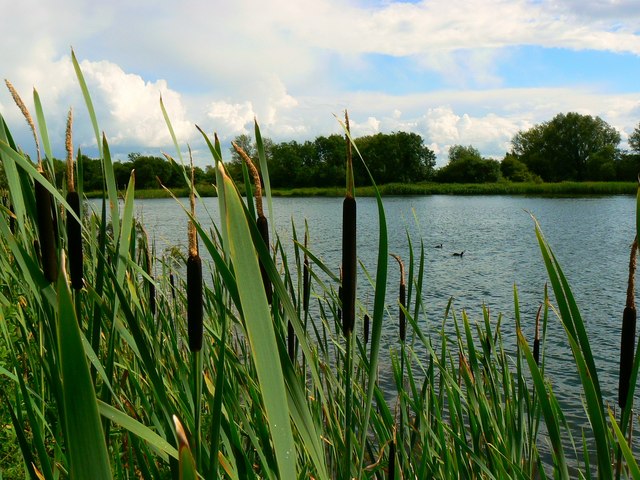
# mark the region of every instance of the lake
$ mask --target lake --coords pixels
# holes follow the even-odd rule
[[[630,247],[635,233],[635,196],[615,196],[596,198],[549,198],[498,196],[414,196],[384,198],[388,229],[390,253],[398,253],[408,265],[408,234],[416,250],[424,240],[426,269],[423,291],[426,315],[418,321],[426,333],[440,328],[447,303],[453,296],[453,307],[457,315],[464,309],[473,321],[482,322],[482,305],[489,307],[494,321],[502,313],[502,329],[508,347],[515,348],[513,286],[518,287],[523,330],[532,345],[536,312],[541,302],[547,277],[535,235],[532,214],[536,217],[570,284],[587,326],[604,396],[613,406],[616,402],[621,321],[626,295]],[[301,238],[306,218],[310,234],[310,249],[337,273],[340,261],[341,241],[341,198],[278,198],[273,199],[275,227],[282,241],[290,244],[292,219]],[[560,320],[551,314],[546,347],[547,372],[556,393],[569,408],[569,420],[580,424],[585,423],[573,360]],[[158,255],[169,245],[180,245],[186,251],[187,217],[174,199],[136,200],[136,213],[144,222],[150,237],[156,241]],[[358,256],[365,267],[373,274],[376,266],[378,234],[378,218],[375,198],[358,198]],[[392,315],[383,334],[382,352],[397,345],[396,305],[399,268],[390,257],[387,299]],[[198,205],[197,216],[205,226],[219,219],[217,198],[206,198]],[[373,295],[367,292],[364,275],[360,275],[360,300],[368,310],[373,310]],[[451,255],[464,251],[462,258]]]

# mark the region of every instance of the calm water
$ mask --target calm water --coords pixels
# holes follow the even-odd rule
[[[536,311],[543,299],[543,290],[547,277],[539,250],[530,213],[537,218],[569,281],[588,329],[605,396],[613,404],[616,399],[621,317],[626,296],[627,272],[630,245],[634,237],[635,198],[628,196],[570,199],[497,196],[421,196],[417,197],[387,197],[384,201],[388,227],[390,253],[398,253],[408,265],[408,233],[415,248],[424,240],[426,256],[426,274],[423,292],[426,306],[426,317],[419,320],[425,332],[439,328],[449,298],[453,297],[453,306],[458,315],[464,308],[473,321],[482,321],[481,306],[487,304],[494,320],[499,313],[503,313],[502,330],[508,344],[515,345],[513,288],[515,283],[519,292],[523,330],[532,343]],[[273,198],[276,229],[284,242],[291,239],[291,222],[302,233],[305,219],[309,224],[311,250],[337,273],[340,261],[341,198]],[[546,348],[548,374],[556,392],[570,407],[574,421],[582,423],[582,410],[576,375],[566,337],[558,319],[551,317]],[[137,213],[144,221],[150,236],[156,239],[159,254],[166,245],[186,245],[186,217],[175,200],[137,200]],[[358,254],[365,267],[374,274],[377,255],[378,229],[377,207],[373,198],[358,198]],[[390,258],[387,303],[395,303],[399,273],[396,263]],[[217,199],[204,199],[204,204],[197,207],[200,221],[209,216],[218,221]],[[395,320],[389,319],[389,327],[384,331],[382,348],[387,350],[398,342]],[[364,293],[359,297],[368,309],[373,308],[373,294]],[[453,253],[462,251],[464,257],[453,257]],[[365,281],[362,275],[359,280],[362,289]],[[433,248],[442,242],[443,248]]]

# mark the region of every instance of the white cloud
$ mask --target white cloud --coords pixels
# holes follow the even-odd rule
[[[442,155],[451,144],[473,144],[485,155],[503,155],[513,134],[567,110],[601,116],[625,134],[632,132],[640,117],[639,93],[615,94],[588,88],[588,71],[582,87],[522,89],[506,84],[496,65],[509,61],[507,47],[529,45],[555,48],[604,50],[640,54],[640,2],[633,0],[470,0],[463,2],[429,0],[413,3],[318,0],[267,0],[259,4],[246,0],[216,4],[213,24],[210,1],[188,0],[176,8],[174,2],[118,1],[102,4],[81,0],[41,2],[0,0],[5,47],[0,52],[1,76],[11,79],[28,101],[33,85],[39,90],[55,150],[63,151],[64,117],[69,106],[73,106],[76,119],[75,141],[86,148],[95,142],[75,75],[68,57],[69,45],[75,46],[93,98],[100,124],[114,147],[155,151],[172,147],[158,102],[161,93],[180,143],[191,142],[196,152],[202,141],[193,124],[218,132],[223,140],[252,130],[253,117],[258,118],[263,134],[277,141],[304,140],[341,131],[334,116],[348,107],[355,135],[404,130],[418,133]],[[437,91],[429,84],[404,94],[385,94],[384,74],[366,54],[376,57],[403,56],[416,72],[435,71],[441,86]],[[0,112],[19,133],[27,129],[6,91],[0,93]],[[372,72],[381,80],[356,88],[351,85]],[[17,135],[28,144],[29,135]]]

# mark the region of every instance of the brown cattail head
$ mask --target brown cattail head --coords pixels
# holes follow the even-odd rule
[[[171,290],[172,298],[175,304],[175,284],[174,277],[172,272],[170,272],[169,275],[169,281]]]
[[[295,332],[292,323],[288,321],[287,343],[288,349],[288,354],[291,361],[293,364],[295,357],[295,340],[296,342]]]
[[[355,322],[356,271],[357,255],[356,244],[356,199],[352,196],[346,196],[343,202],[343,220],[342,253],[342,316],[343,334],[346,336],[352,332]]]
[[[540,314],[541,316],[542,305],[540,305],[538,309],[536,317],[535,330],[535,334],[533,348],[533,356],[535,361],[539,366],[540,337],[539,330]]]
[[[202,263],[199,255],[190,255],[187,260],[187,306],[188,336],[190,351],[195,352],[200,351],[202,347],[203,331],[203,294],[202,271]]]
[[[35,196],[37,211],[37,220],[39,240],[43,270],[45,278],[50,282],[55,282],[58,277],[58,262],[54,226],[54,222],[52,214],[52,202],[51,195],[47,189],[39,182],[35,180]]]
[[[405,269],[404,264],[399,256],[395,254],[391,254],[392,257],[395,258],[399,265],[400,269],[399,301],[399,334],[401,342],[404,342],[406,337],[406,320],[405,313],[404,309],[406,308],[406,292],[405,273]]]
[[[370,322],[370,318],[368,314],[364,314],[364,340],[365,346],[368,342],[369,338]]]
[[[634,296],[635,284],[636,255],[638,246],[636,237],[633,242],[630,255],[628,285],[626,304],[623,313],[623,317],[621,337],[620,361],[618,403],[621,409],[625,409],[629,392],[631,372],[633,367],[636,327],[636,312]]]
[[[81,226],[74,216],[67,214],[66,219],[66,226],[69,263],[69,272],[72,287],[76,290],[82,289],[83,285],[83,251]],[[80,217],[80,201],[78,193],[74,191],[67,191],[66,199],[75,215]]]
[[[395,471],[396,449],[396,442],[395,431],[393,437],[390,443],[389,453],[388,470],[388,480],[395,480]]]
[[[272,298],[273,294],[271,281],[262,261],[261,260],[259,265],[264,288],[268,303],[271,305],[272,303]],[[268,222],[265,216],[258,214],[257,222],[257,226],[261,236],[268,249],[269,246],[269,231]]]

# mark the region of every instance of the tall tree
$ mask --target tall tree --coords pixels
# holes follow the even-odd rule
[[[532,171],[546,181],[577,180],[601,180],[615,172],[615,163],[619,155],[618,147],[620,140],[620,133],[600,118],[571,112],[556,115],[552,120],[517,133],[512,140],[512,153]]]

